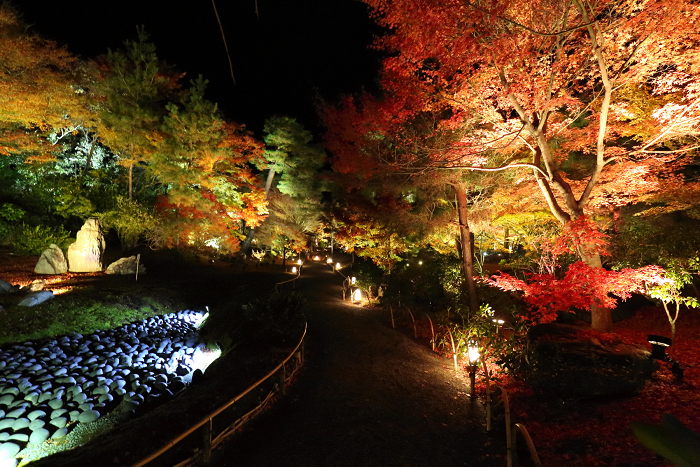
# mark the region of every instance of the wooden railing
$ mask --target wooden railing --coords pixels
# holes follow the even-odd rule
[[[279,295],[280,291],[280,286],[284,284],[291,283],[292,283],[292,288],[295,289],[296,287],[296,281],[300,278],[301,272],[303,265],[300,265],[298,269],[298,273],[297,274],[294,278],[284,281],[280,282],[275,285],[275,290]]]
[[[155,452],[133,464],[136,467],[143,466],[155,460],[186,438],[201,429],[202,438],[201,449],[193,455],[175,465],[178,467],[204,465],[210,461],[211,451],[228,438],[240,427],[264,409],[278,392],[285,394],[286,386],[304,363],[304,343],[307,330],[306,326],[299,342],[292,352],[278,365],[266,375],[235,397],[211,413],[182,433],[168,442]],[[214,433],[213,426],[213,420],[227,411],[235,408],[235,404],[269,380],[274,380],[274,384],[265,397],[259,400],[255,407],[236,419],[233,423]]]

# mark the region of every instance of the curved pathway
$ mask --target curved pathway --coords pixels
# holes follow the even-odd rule
[[[304,269],[298,290],[308,298],[310,310],[305,368],[286,396],[213,454],[212,464],[227,466],[478,466],[503,465],[505,450],[487,437],[483,425],[483,409],[470,402],[464,382],[455,376],[449,360],[436,357],[429,350],[383,324],[379,311],[364,309],[342,301],[342,279],[327,266],[308,262]]]

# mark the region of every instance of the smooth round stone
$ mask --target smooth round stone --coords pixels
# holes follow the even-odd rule
[[[54,379],[53,375],[47,374],[44,375],[36,379],[36,381],[42,383]]]
[[[42,420],[40,419],[36,419],[30,422],[29,428],[32,432],[40,428],[43,428],[45,424],[46,423]]]
[[[43,369],[41,364],[37,364],[34,364],[28,368],[29,371],[36,372]]]
[[[69,384],[73,385],[76,384],[76,381],[74,377],[72,376],[68,376],[64,377],[56,379],[57,384],[58,383],[65,384]]]
[[[9,440],[10,434],[9,432],[0,432],[0,443]]]
[[[50,401],[49,401],[48,405],[53,409],[58,409],[62,407],[63,407],[63,401],[60,399],[54,399]]]
[[[110,389],[114,390],[118,388],[122,388],[126,385],[126,381],[122,379],[118,379],[120,380],[115,380],[111,382],[109,386],[111,388]]]
[[[50,431],[45,428],[40,428],[36,430],[33,430],[29,438],[29,444],[40,444],[47,440],[50,436]]]
[[[2,391],[2,393],[5,395],[17,396],[19,393],[19,389],[16,387],[9,387]],[[1,401],[0,404],[2,403]]]
[[[115,390],[114,388],[114,393],[118,396],[123,396],[126,394],[126,390],[123,388],[116,388]]]
[[[110,394],[102,394],[98,399],[98,403],[100,403],[100,404],[113,401],[114,397]]]
[[[14,400],[14,395],[10,394],[7,394],[0,397],[0,404],[7,405],[9,406]]]
[[[64,408],[60,408],[62,409],[57,409],[52,411],[50,418],[53,419],[61,416],[65,414],[66,414],[67,410]]]
[[[5,417],[8,418],[16,419],[20,417],[26,412],[26,408],[25,407],[21,407],[7,413]]]
[[[54,372],[54,376],[66,376],[67,374],[67,369],[63,367],[60,368],[59,368]]]
[[[15,400],[12,404],[10,404],[8,408],[11,409],[19,409],[24,408],[26,411],[26,408],[30,406],[30,403],[27,401],[21,400],[17,399],[19,400]]]
[[[74,410],[69,413],[70,421],[74,422],[77,421],[81,413],[79,410]]]
[[[11,459],[15,457],[19,452],[20,448],[17,444],[9,442],[5,442],[0,445],[0,460]]]
[[[66,427],[62,427],[55,431],[53,435],[52,434],[51,439],[58,439],[63,438],[68,434],[68,430]]]
[[[60,417],[56,417],[50,420],[50,424],[58,428],[63,428],[67,425],[68,421],[69,420],[65,417],[61,416]]]
[[[109,388],[106,386],[99,386],[92,391],[93,395],[97,395],[106,394],[109,392]]]
[[[30,393],[25,396],[25,400],[29,402],[33,405],[37,405],[39,401],[40,394],[37,392],[34,392]]]
[[[79,418],[78,416],[78,421],[81,423],[88,423],[96,420],[100,417],[100,413],[98,411],[94,410],[87,410],[80,414]]]
[[[72,399],[73,401],[78,403],[81,404],[87,401],[87,395],[83,393],[78,393],[74,395]]]
[[[80,393],[82,393],[82,387],[78,385],[73,385],[68,388],[66,392],[67,392],[68,395],[72,395]]]
[[[19,419],[15,419],[12,428],[14,431],[18,431],[25,428],[28,428],[30,424],[31,423],[29,419],[25,418],[17,418]]]
[[[24,433],[13,433],[9,438],[10,441],[16,441],[26,443],[29,439],[29,435]]]
[[[52,388],[52,386],[51,382],[47,381],[41,384],[41,388],[42,392],[45,392]]]
[[[12,428],[12,426],[14,423],[15,419],[11,419],[5,418],[1,420],[0,421],[0,430],[8,428]]]
[[[30,411],[28,415],[27,413],[27,418],[32,421],[36,420],[37,418],[46,417],[46,413],[42,410],[35,410],[31,412]]]
[[[92,410],[93,406],[95,406],[91,403],[86,403],[88,402],[81,404],[78,407],[79,410],[84,412]]]

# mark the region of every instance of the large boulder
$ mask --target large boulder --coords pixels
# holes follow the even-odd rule
[[[650,377],[657,364],[651,357],[651,353],[642,346],[625,344],[618,339],[603,337],[589,330],[584,331],[580,327],[555,323],[534,326],[528,334],[531,370],[529,378],[529,382],[534,389],[551,394],[556,397],[576,397],[593,398],[623,396],[636,394]]]
[[[67,253],[69,269],[70,272],[97,272],[102,271],[102,258],[106,246],[103,234],[100,228],[99,220],[95,218],[91,218],[86,221],[76,236],[76,242],[70,245]]]
[[[137,256],[132,256],[130,257],[120,258],[120,259],[110,264],[105,271],[106,274],[116,274],[127,275],[136,274],[137,268]],[[144,265],[139,263],[138,266],[138,274],[146,274],[146,269]]]
[[[68,270],[68,265],[61,248],[54,244],[51,244],[42,254],[35,267],[34,272],[38,274],[65,274]]]

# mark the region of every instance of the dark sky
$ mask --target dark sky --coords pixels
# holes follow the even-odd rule
[[[296,118],[309,129],[318,130],[314,102],[317,95],[334,101],[340,94],[375,88],[379,55],[368,47],[378,30],[369,19],[366,6],[355,0],[258,0],[259,19],[255,13],[255,0],[215,0],[232,57],[236,84],[232,82],[223,42],[211,0],[64,0],[13,0],[25,19],[38,33],[63,45],[82,58],[93,58],[111,48],[119,48],[125,39],[136,39],[136,25],[144,25],[161,58],[192,78],[200,74],[210,81],[207,98],[218,103],[228,119],[245,124],[259,135],[265,119],[275,114],[283,114]]]

